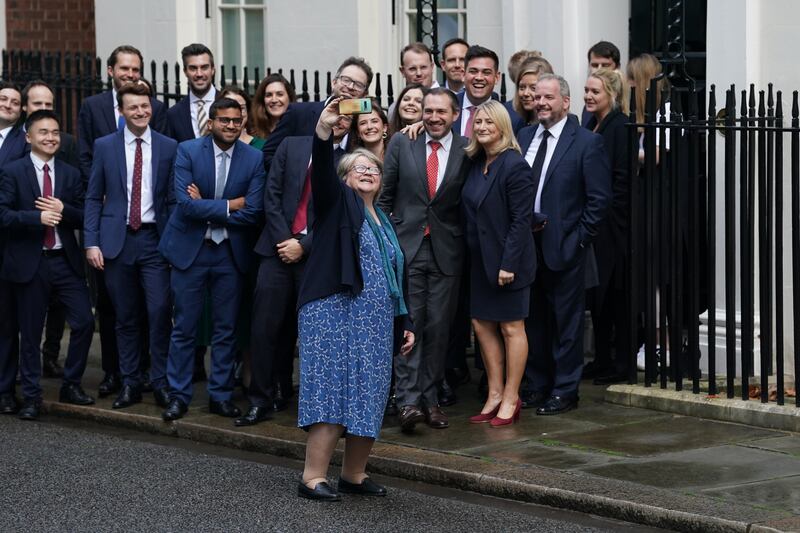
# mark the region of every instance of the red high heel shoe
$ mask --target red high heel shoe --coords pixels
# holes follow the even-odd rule
[[[490,424],[492,428],[500,427],[512,424],[519,421],[522,404],[521,400],[518,399],[513,415],[509,418],[503,418],[496,416],[490,420]]]
[[[488,413],[483,414],[483,413],[473,416],[469,417],[469,422],[474,424],[490,422],[496,416],[499,411],[501,404],[498,404],[493,410]]]

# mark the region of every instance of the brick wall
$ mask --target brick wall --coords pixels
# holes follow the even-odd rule
[[[7,49],[27,49],[47,51],[76,52],[88,52],[95,55],[95,39],[94,0],[6,0]]]

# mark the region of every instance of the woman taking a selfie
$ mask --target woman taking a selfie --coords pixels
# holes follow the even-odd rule
[[[308,259],[307,270],[316,274],[305,277],[301,285],[298,304],[299,312],[300,379],[298,426],[308,429],[305,466],[297,494],[308,499],[336,501],[340,495],[327,483],[327,470],[338,439],[345,436],[345,450],[337,491],[374,496],[385,496],[385,488],[372,481],[365,473],[367,458],[380,431],[389,390],[394,346],[402,343],[399,352],[407,355],[415,341],[406,307],[404,258],[390,219],[374,204],[380,191],[382,179],[382,162],[370,151],[360,148],[341,157],[337,172],[334,168],[332,130],[344,117],[337,112],[340,99],[334,99],[322,111],[316,128],[312,151],[313,167],[311,181],[316,218],[314,246]]]

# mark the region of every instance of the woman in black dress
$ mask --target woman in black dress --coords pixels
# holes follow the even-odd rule
[[[470,314],[488,377],[489,394],[481,413],[470,418],[472,423],[490,422],[493,427],[511,424],[518,420],[521,407],[519,388],[527,360],[528,346],[524,323],[529,311],[530,286],[535,276],[536,258],[531,228],[534,194],[534,187],[531,169],[522,156],[514,135],[508,113],[502,104],[491,100],[477,107],[473,124],[473,137],[466,150],[472,161],[462,194],[466,226],[466,236],[471,258],[471,291]]]
[[[592,118],[583,126],[602,135],[612,174],[612,205],[604,223],[600,226],[594,243],[598,272],[599,284],[590,303],[595,341],[595,384],[601,385],[627,381],[630,367],[630,354],[625,353],[625,347],[630,345],[628,319],[625,307],[627,300],[624,277],[627,266],[627,245],[629,206],[629,150],[626,125],[629,121],[627,99],[628,91],[624,76],[618,70],[600,69],[588,77],[584,91],[584,103]],[[611,357],[611,332],[615,333],[616,355]]]

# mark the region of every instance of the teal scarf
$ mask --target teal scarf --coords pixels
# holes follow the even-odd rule
[[[390,294],[395,303],[395,316],[404,315],[408,314],[407,308],[403,296],[403,281],[404,257],[395,233],[387,216],[381,209],[376,209],[376,213],[395,252],[394,266],[392,265],[383,237],[381,228],[365,207],[365,217],[378,243],[382,261],[383,270],[387,280],[389,287]]]

